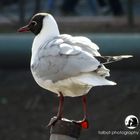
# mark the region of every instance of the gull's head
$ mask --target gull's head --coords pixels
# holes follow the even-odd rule
[[[29,23],[25,26],[18,29],[18,32],[26,32],[30,31],[36,35],[38,35],[40,33],[45,31],[46,32],[50,30],[51,27],[52,29],[56,27],[58,31],[58,29],[57,25],[54,19],[50,14],[46,13],[39,13],[35,15],[31,18],[31,19]],[[54,27],[53,25],[54,23]]]

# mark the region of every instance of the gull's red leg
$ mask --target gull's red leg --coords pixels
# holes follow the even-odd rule
[[[61,120],[63,112],[63,111],[64,97],[62,93],[60,91],[59,94],[59,105],[58,109],[57,116],[56,116],[52,118],[51,119],[48,125],[49,126],[53,125],[59,120]]]
[[[84,119],[88,118],[87,117],[87,102],[86,95],[83,95],[82,98],[83,109],[84,115]]]
[[[89,126],[87,118],[87,102],[86,95],[83,95],[82,98],[82,103],[83,107],[84,117],[82,121],[80,121],[80,123],[82,127],[83,128],[87,129]]]
[[[89,125],[87,118],[87,104],[86,95],[83,95],[82,98],[82,103],[84,115],[83,119],[79,121],[72,121],[79,124],[79,126],[80,124],[82,128],[86,129],[90,126]]]
[[[64,97],[62,93],[60,91],[59,94],[60,95],[59,98],[59,106],[57,116],[58,119],[61,119],[62,117],[63,111]]]

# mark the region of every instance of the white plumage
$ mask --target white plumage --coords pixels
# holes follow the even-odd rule
[[[59,92],[62,92],[64,96],[71,96],[71,97],[84,95],[94,86],[109,85],[113,85],[117,84],[104,78],[109,75],[109,70],[105,68],[106,67],[100,64],[100,62],[93,56],[100,56],[100,53],[98,51],[99,47],[94,43],[86,37],[78,36],[74,37],[70,35],[64,34],[60,35],[58,29],[57,25],[55,21],[52,16],[48,14],[43,20],[43,27],[40,33],[35,37],[32,48],[31,70],[34,78],[40,86],[53,92],[59,94]],[[101,65],[101,69],[97,67]]]
[[[105,64],[123,59],[123,58],[127,58],[132,57],[128,55],[124,56],[112,56],[114,57],[109,56],[105,57],[100,55],[99,51],[99,47],[89,39],[85,37],[81,36],[73,36],[65,34],[60,34],[57,24],[54,18],[50,14],[40,13],[33,17],[28,25],[20,29],[20,31],[29,30],[36,34],[36,36],[33,42],[32,48],[31,69],[33,76],[35,80],[40,86],[57,94],[61,93],[65,96],[72,96],[70,97],[81,96],[87,94],[90,89],[95,86],[110,85],[116,85],[116,83],[112,81],[107,80],[106,77],[110,75],[109,73],[109,69],[105,68],[104,64]],[[97,57],[105,59],[105,63],[98,61]],[[40,21],[40,20],[42,20],[42,25]]]

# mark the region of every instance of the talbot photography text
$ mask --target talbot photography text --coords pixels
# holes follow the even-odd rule
[[[120,131],[122,130],[118,131],[114,130],[116,131],[106,131],[102,130],[97,132],[99,133],[97,134],[102,135],[139,135],[139,131]]]

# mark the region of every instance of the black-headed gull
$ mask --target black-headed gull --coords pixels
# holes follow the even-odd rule
[[[50,123],[50,125],[54,124],[57,120],[62,118],[63,102],[64,99],[63,96],[67,96],[72,97],[82,96],[84,116],[83,120],[78,123],[84,127],[88,127],[86,107],[86,99],[85,95],[88,93],[91,88],[95,86],[112,85],[116,85],[116,83],[112,81],[107,80],[106,77],[110,75],[109,70],[103,65],[113,62],[126,58],[132,57],[131,55],[111,56],[101,56],[98,51],[99,47],[89,39],[85,37],[81,36],[73,36],[66,34],[60,34],[57,24],[53,16],[47,13],[39,13],[34,15],[30,21],[29,24],[23,27],[18,30],[20,32],[31,31],[36,35],[33,42],[32,48],[31,67],[31,71],[35,80],[40,86],[57,94],[60,98],[59,103],[59,107],[57,115]]]

